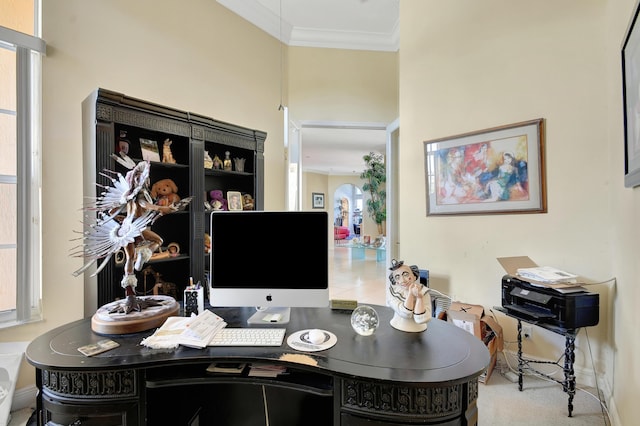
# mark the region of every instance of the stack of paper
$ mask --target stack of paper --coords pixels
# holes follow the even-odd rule
[[[226,327],[227,323],[219,316],[208,310],[205,310],[196,316],[188,317],[168,317],[164,324],[152,335],[142,340],[141,344],[148,347],[156,349],[176,348],[179,345],[198,348],[202,348],[206,347],[215,334],[221,329]]]
[[[219,316],[208,310],[204,310],[199,314],[198,314],[192,322],[188,324],[186,329],[180,336],[180,344],[187,346],[201,348],[206,347],[216,333],[221,329],[226,327],[227,323]]]
[[[517,275],[523,278],[545,283],[549,284],[566,283],[576,283],[578,275],[573,274],[550,266],[536,266],[538,267],[522,268],[517,268]]]
[[[256,377],[276,377],[283,374],[287,373],[286,367],[278,365],[266,364],[259,364],[255,365],[251,365],[248,375]]]

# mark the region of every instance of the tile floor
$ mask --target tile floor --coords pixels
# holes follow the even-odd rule
[[[386,268],[386,262],[377,262],[375,250],[365,250],[365,259],[351,259],[351,248],[344,245],[336,245],[330,251],[329,273],[330,289],[330,298],[335,299],[354,299],[360,303],[385,305],[385,292],[388,281],[388,272]]]

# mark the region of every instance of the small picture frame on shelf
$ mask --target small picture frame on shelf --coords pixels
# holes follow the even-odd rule
[[[243,210],[241,193],[237,191],[228,191],[227,194],[228,209],[231,211],[239,211]]]
[[[151,161],[160,162],[160,156],[157,141],[152,140],[148,139],[140,138],[140,144],[142,156],[143,160],[147,161]]]

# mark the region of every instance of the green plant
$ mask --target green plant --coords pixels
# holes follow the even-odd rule
[[[370,198],[366,200],[367,211],[374,222],[379,225],[386,220],[386,168],[383,155],[378,153],[371,152],[363,157],[366,167],[359,177],[365,181],[362,189],[370,194]]]

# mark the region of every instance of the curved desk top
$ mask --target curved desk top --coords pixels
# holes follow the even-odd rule
[[[290,348],[284,340],[282,347],[211,347],[196,349],[181,346],[176,349],[151,349],[140,345],[142,339],[152,334],[155,330],[131,334],[107,336],[121,345],[117,348],[91,357],[83,356],[76,348],[105,339],[104,335],[93,333],[89,319],[79,320],[52,330],[36,338],[26,349],[26,359],[37,368],[47,370],[107,370],[134,369],[167,365],[205,362],[216,359],[248,361],[280,362],[301,368],[336,374],[396,382],[413,383],[452,384],[466,381],[481,374],[490,361],[489,351],[481,341],[469,333],[449,323],[435,319],[430,322],[427,331],[419,333],[408,333],[397,330],[388,325],[394,311],[384,306],[371,305],[380,316],[380,325],[372,336],[360,336],[351,327],[349,314],[325,308],[292,308],[290,323],[286,325],[288,335],[298,330],[314,328],[326,329],[337,335],[338,343],[328,350],[309,353]],[[252,308],[211,308],[232,327],[246,326],[246,319],[256,311]]]

